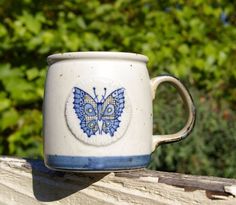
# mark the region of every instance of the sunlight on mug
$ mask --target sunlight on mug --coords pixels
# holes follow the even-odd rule
[[[160,76],[150,80],[146,66],[148,59],[146,56],[133,53],[111,52],[74,52],[70,53],[55,54],[48,57],[48,61],[49,67],[45,86],[44,109],[44,157],[46,166],[52,169],[61,170],[101,172],[134,169],[145,167],[149,163],[151,154],[158,145],[162,143],[173,142],[183,139],[191,132],[195,121],[195,108],[190,94],[180,81],[174,77],[170,76]],[[168,82],[174,85],[180,94],[184,102],[188,112],[188,118],[184,127],[178,132],[174,134],[164,135],[152,135],[153,120],[152,105],[156,89],[162,82]]]

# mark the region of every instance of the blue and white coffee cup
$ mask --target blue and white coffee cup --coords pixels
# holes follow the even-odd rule
[[[100,171],[104,172],[134,169],[146,167],[149,163],[151,154],[159,144],[178,141],[186,137],[192,130],[195,120],[195,108],[190,94],[180,81],[174,77],[170,76],[160,76],[150,80],[146,65],[148,58],[143,55],[133,53],[111,52],[74,52],[70,53],[55,54],[48,57],[48,61],[49,67],[46,78],[43,114],[44,118],[44,157],[46,166],[55,170],[64,170],[94,172]],[[184,102],[188,112],[188,118],[184,127],[178,133],[167,135],[152,135],[153,124],[152,101],[154,99],[156,88],[163,82],[168,82],[174,85],[180,94]]]

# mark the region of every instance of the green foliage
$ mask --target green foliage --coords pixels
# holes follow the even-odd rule
[[[152,169],[174,171],[186,173],[206,175],[214,175],[224,177],[236,177],[235,173],[236,159],[236,150],[235,119],[236,121],[235,113],[227,105],[223,105],[220,107],[210,98],[209,98],[195,90],[191,90],[197,109],[197,118],[194,130],[188,138],[177,143],[172,144],[160,145],[152,155],[152,160],[149,166]],[[154,109],[154,134],[161,134],[174,133],[183,127],[186,118],[183,104],[179,97],[176,93],[170,92],[171,88],[162,86],[157,93]],[[169,94],[166,99],[166,93],[170,93]]]
[[[206,1],[200,0],[181,1],[173,0],[164,1],[144,0],[137,1],[133,0],[93,0],[89,1],[81,0],[62,1],[58,0],[51,1],[13,0],[0,0],[0,7],[0,123],[0,154],[6,154],[35,157],[42,156],[42,116],[41,111],[43,96],[43,91],[46,69],[46,57],[50,54],[60,52],[98,50],[135,52],[147,55],[150,60],[148,65],[151,76],[166,73],[170,73],[179,77],[200,94],[196,95],[196,102],[201,95],[212,99],[198,104],[199,119],[192,137],[176,145],[168,145],[160,147],[157,152],[158,160],[154,159],[150,167],[160,169],[186,171],[193,173],[206,173],[223,176],[234,176],[233,171],[233,158],[229,157],[229,152],[233,152],[233,144],[235,137],[232,130],[236,127],[233,119],[222,119],[223,109],[212,109],[213,104],[219,107],[226,104],[229,110],[235,108],[236,96],[236,66],[235,62],[236,44],[236,27],[235,14],[236,4],[227,0]],[[175,98],[165,94],[164,98],[170,98],[165,102],[176,109],[176,117],[168,113],[164,103],[154,107],[155,112],[161,112],[161,109],[164,105],[163,117],[158,119],[159,114],[154,118],[156,132],[170,131],[169,126],[180,128],[179,120],[183,118],[181,106],[175,104]],[[219,168],[223,166],[228,166],[224,170]],[[213,152],[214,148],[222,151]],[[192,165],[187,167],[187,163]]]

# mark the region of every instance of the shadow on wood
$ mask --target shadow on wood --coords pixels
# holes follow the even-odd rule
[[[166,204],[164,205],[180,204],[187,205],[192,204],[199,205],[203,204],[210,205],[236,205],[236,179],[230,179],[206,176],[197,176],[147,170],[146,169],[105,174],[83,174],[68,172],[58,172],[50,170],[44,166],[43,160],[33,160],[3,156],[0,159],[0,204],[23,205],[27,204],[34,205],[41,203],[59,204],[94,205],[113,205],[128,204],[133,205],[138,204],[147,205]]]
[[[62,172],[54,171],[47,168],[42,161],[38,161],[26,159],[26,160],[30,165],[29,169],[33,169],[32,170],[33,190],[35,198],[40,201],[45,202],[55,201],[69,196],[76,192],[80,191],[88,187],[94,183],[98,181],[108,174],[102,173],[86,173],[80,174],[82,173]]]

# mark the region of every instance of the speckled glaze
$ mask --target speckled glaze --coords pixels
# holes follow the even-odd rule
[[[148,58],[142,55],[133,53],[109,52],[76,52],[74,53],[55,54],[48,57],[48,61],[49,67],[45,87],[44,108],[43,112],[44,118],[44,146],[45,164],[50,168],[58,170],[87,171],[110,171],[139,168],[146,166],[150,159],[150,155],[157,145],[161,143],[177,141],[187,136],[192,129],[195,119],[195,109],[191,97],[184,86],[176,78],[169,76],[160,76],[150,80],[146,66]],[[175,86],[181,95],[186,105],[189,114],[187,122],[184,128],[175,134],[158,136],[152,136],[152,100],[155,95],[155,90],[161,82],[170,82]]]

